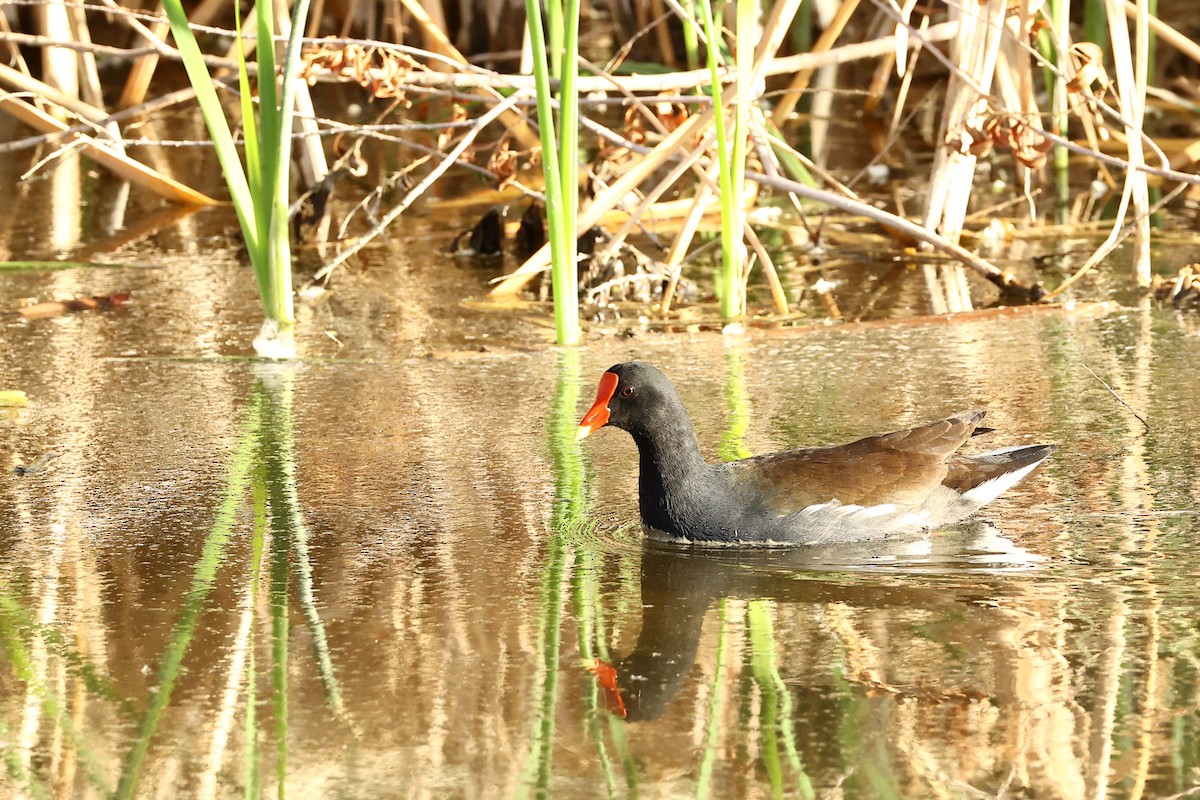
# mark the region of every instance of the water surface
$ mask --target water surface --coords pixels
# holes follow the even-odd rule
[[[135,245],[126,258],[156,267],[7,275],[0,292],[4,309],[26,296],[134,290],[129,309],[27,322],[3,317],[0,389],[24,389],[31,405],[0,418],[0,735],[5,761],[0,794],[17,797],[649,797],[1166,797],[1200,785],[1197,504],[1200,430],[1195,379],[1200,327],[1193,315],[1141,306],[1042,311],[980,322],[861,326],[751,335],[732,342],[708,333],[595,338],[577,352],[554,351],[527,321],[462,309],[456,299],[479,289],[469,264],[450,269],[410,247],[378,252],[301,313],[301,339],[310,357],[290,367],[240,360],[258,323],[250,273],[231,252],[188,243]],[[577,445],[572,432],[604,368],[633,356],[659,364],[677,383],[710,458],[850,439],[979,406],[990,408],[988,447],[1051,441],[1061,446],[1046,468],[986,510],[979,521],[918,544],[760,552],[647,545],[636,527],[636,451],[625,433],[606,429]],[[624,718],[593,674],[598,662],[614,667]],[[1149,431],[1084,368],[1092,369],[1149,422]]]

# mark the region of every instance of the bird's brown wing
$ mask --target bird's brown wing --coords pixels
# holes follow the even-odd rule
[[[965,493],[990,481],[998,480],[1010,473],[1036,463],[1042,462],[1056,449],[1054,445],[1027,445],[1006,448],[973,456],[954,454],[947,461],[947,476],[942,480],[943,485],[960,493]]]
[[[923,426],[862,439],[845,445],[795,450],[728,463],[725,467],[737,485],[775,513],[785,515],[815,504],[836,500],[841,503],[868,506],[893,503],[899,506],[913,505],[923,500],[947,477],[947,460],[969,438],[984,416],[984,411],[975,409]]]

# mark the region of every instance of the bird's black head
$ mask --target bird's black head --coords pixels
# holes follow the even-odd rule
[[[667,377],[655,367],[644,362],[632,361],[612,366],[601,378],[595,402],[581,421],[578,431],[580,439],[606,425],[613,425],[637,436],[667,422],[682,411],[678,395]]]

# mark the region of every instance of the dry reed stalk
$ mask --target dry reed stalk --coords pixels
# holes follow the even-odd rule
[[[674,68],[677,64],[669,26],[670,16],[664,11],[662,0],[649,0],[650,16],[659,20],[654,28],[659,55],[664,65]]]
[[[872,79],[866,91],[867,96],[863,104],[863,110],[868,113],[873,113],[877,111],[890,80],[890,73],[896,62],[896,53],[888,53],[882,57],[877,65]],[[899,109],[903,107],[903,98],[899,98],[897,105]],[[902,77],[908,72],[901,72]],[[924,21],[928,17],[923,17]]]
[[[770,254],[753,228],[747,220],[743,220],[743,235],[757,259],[766,280],[772,297],[775,313],[782,316],[788,315],[790,311],[785,292]],[[748,281],[751,265],[748,261],[742,279],[744,285]]]
[[[851,214],[858,214],[943,251],[970,267],[986,279],[1006,291],[1013,291],[1032,299],[1039,299],[1044,293],[1039,286],[1028,287],[976,255],[932,231],[870,205],[774,176],[750,172],[747,176],[755,181],[832,207]],[[676,151],[683,151],[701,128],[711,122],[711,110],[705,110],[688,119],[600,195],[580,214],[579,229],[585,229],[599,223],[609,211],[618,205],[646,179],[667,162],[677,157]],[[873,41],[844,47],[826,54],[792,56],[760,63],[762,74],[772,73],[784,63],[798,63],[808,67],[881,55],[894,46],[896,36],[888,36]],[[498,280],[491,293],[493,297],[512,296],[549,265],[548,247],[543,247],[514,272]],[[931,27],[924,43],[944,40],[956,34],[959,28],[958,20]]]
[[[5,14],[0,12],[0,40],[4,43],[9,59],[9,64],[14,65],[25,74],[32,74],[20,48],[14,38],[18,34],[14,34]]]
[[[848,185],[839,180],[830,172],[814,162],[803,153],[795,149],[779,138],[773,138],[771,142],[771,148],[782,150],[801,163],[818,178],[834,190],[848,198],[856,200],[862,200],[860,196]],[[769,165],[778,175],[779,169],[778,160],[772,152],[769,158],[764,156],[762,160],[765,168]],[[756,134],[760,136],[768,135],[760,128],[756,126]],[[856,175],[849,183],[855,183],[860,176]]]
[[[416,0],[400,0],[403,5],[421,26],[422,30],[430,37],[435,39],[447,57],[462,64],[469,64],[469,60],[455,47]],[[523,149],[540,148],[540,139],[523,114],[514,110],[509,110],[500,118],[510,133]],[[530,85],[532,88],[532,76],[530,76]],[[499,97],[493,92],[492,97]]]
[[[76,143],[82,146],[85,153],[99,164],[123,179],[142,186],[172,201],[197,205],[215,205],[217,201],[136,161],[81,133],[69,131],[67,126],[56,118],[17,98],[6,92],[0,91],[0,110],[10,114],[25,124],[44,133],[62,133],[64,147]]]
[[[1083,265],[1078,270],[1046,296],[1046,300],[1052,299],[1063,292],[1072,285],[1104,259],[1131,234],[1134,233],[1141,220],[1139,219],[1122,229],[1117,230],[1115,235],[1111,232],[1100,247],[1090,255]],[[1148,218],[1165,207],[1187,188],[1188,184],[1180,184],[1149,209],[1144,218]],[[1070,227],[1089,227],[1084,224]],[[1109,227],[1107,221],[1103,221],[1105,227]],[[1098,221],[1093,225],[1098,225],[1102,223]]]
[[[606,213],[624,202],[626,197],[659,169],[675,159],[690,146],[690,142],[712,119],[712,109],[706,109],[688,119],[665,138],[652,150],[639,160],[615,182],[594,198],[591,204],[581,210],[577,222],[577,230],[586,230],[599,223]],[[515,294],[531,280],[550,266],[549,248],[548,243],[531,256],[517,270],[501,279],[491,291],[492,296]]]
[[[1155,16],[1148,16],[1146,20],[1152,32],[1158,36],[1162,41],[1170,45],[1184,55],[1196,62],[1200,62],[1200,44],[1181,33],[1173,27]],[[1131,19],[1136,20],[1141,12],[1144,11],[1144,3],[1135,4],[1126,0],[1123,5],[1125,15]]]
[[[649,191],[644,194],[638,206],[626,214],[622,215],[621,226],[601,253],[600,260],[612,257],[620,245],[636,227],[643,226],[648,217],[651,221],[664,219],[664,207],[669,208],[669,213],[673,216],[677,213],[681,214],[685,219],[691,216],[696,205],[694,200],[658,202],[659,198],[675,184],[683,174],[691,170],[709,146],[707,140],[690,152],[684,154],[683,158]],[[680,208],[686,209],[679,213]]]
[[[621,204],[629,193],[634,191],[660,167],[678,159],[691,149],[689,145],[712,120],[713,110],[707,109],[692,116],[668,135],[619,179],[594,199],[590,205],[581,211],[577,223],[577,231],[586,230],[599,222],[607,212]],[[737,84],[723,92],[722,102],[728,104],[738,98],[739,87],[747,103],[751,89],[758,90],[767,64],[777,52],[801,0],[785,0],[775,4],[763,31],[750,69],[743,72]],[[494,296],[513,295],[549,266],[549,246],[545,245],[514,272],[500,280],[490,293]],[[744,229],[743,221],[739,220],[736,230]]]
[[[319,32],[321,23],[324,18],[324,14],[325,0],[312,0],[306,26],[305,34],[307,38],[315,38]]]
[[[851,215],[857,215],[875,222],[901,236],[925,243],[949,255],[1004,291],[1018,294],[1028,300],[1039,300],[1046,296],[1040,285],[1027,286],[1009,274],[999,269],[983,258],[929,229],[869,204],[826,191],[813,188],[776,175],[748,172],[748,177],[766,186],[824,204]]]
[[[109,123],[107,112],[85,101],[68,95],[52,86],[4,64],[0,64],[0,84],[4,84],[17,91],[26,92],[40,100],[69,112],[90,125],[97,127],[103,127]],[[115,146],[120,144],[119,138],[113,141]]]
[[[918,27],[918,35],[915,40],[911,61],[906,61],[908,68],[903,71],[901,81],[896,100],[896,105],[889,128],[889,140],[894,140],[898,133],[907,99],[916,71],[915,67],[922,51],[924,42],[928,41],[929,17],[923,16]]]
[[[959,36],[952,43],[950,56],[956,67],[949,76],[943,115],[935,145],[935,153],[923,223],[927,230],[938,230],[951,242],[958,242],[971,196],[977,158],[973,150],[983,135],[989,110],[988,100],[976,87],[986,90],[992,83],[999,54],[1007,5],[1005,0],[989,0],[985,3],[970,3],[963,7],[950,5],[950,15],[960,20]],[[972,308],[961,268],[924,264],[922,269],[935,311],[959,312]]]
[[[70,97],[77,98],[79,94],[78,71],[78,52],[64,48],[49,46],[42,50],[42,75],[45,82]],[[74,41],[71,30],[71,26],[63,0],[52,0],[43,5],[34,8],[38,31],[51,42],[63,42]]]
[[[449,38],[445,14],[440,2],[435,0],[401,0],[402,4],[415,19],[426,48],[434,52],[439,52],[452,59],[466,63],[466,59]]]
[[[800,97],[808,85],[815,68],[798,68],[785,94],[780,98],[772,114],[772,122],[778,127],[782,127],[794,111]],[[819,54],[830,51],[859,4],[861,0],[844,0],[833,20],[813,45],[810,54]],[[899,34],[895,38],[897,47],[901,46]]]
[[[1008,17],[1004,22],[1007,33],[1002,38],[995,75],[995,82],[1005,110],[1014,112],[1021,125],[1018,134],[1015,130],[1009,143],[1014,149],[1014,167],[1017,179],[1027,200],[1030,221],[1036,220],[1037,208],[1032,193],[1031,183],[1035,172],[1041,169],[1045,162],[1043,126],[1033,84],[1033,68],[1025,32],[1032,29],[1028,3],[1022,3],[1015,14]]]
[[[700,180],[683,223],[662,265],[670,276],[658,309],[664,314],[669,313],[674,293],[681,275],[681,267],[703,217],[714,210],[715,201],[717,161],[711,158],[707,172],[695,163],[713,142],[711,136],[670,173],[677,178],[681,165],[695,170]],[[751,246],[763,268],[777,313],[786,315],[789,311],[785,293],[772,260],[748,221],[743,218],[741,224],[744,238]],[[744,210],[753,207],[760,189],[756,182],[748,181],[744,185],[739,206]],[[764,122],[755,115],[751,136],[763,135],[759,126]],[[625,224],[623,231],[629,231],[640,214],[635,210]],[[747,261],[742,278],[743,288],[749,276],[749,264]],[[670,183],[665,180],[657,187],[670,187]]]
[[[897,38],[894,34],[863,42],[844,45],[823,53],[811,53],[769,58],[758,73],[759,78],[795,72],[799,69],[813,70],[830,65],[851,63],[885,55],[894,50]],[[662,92],[694,89],[708,84],[711,75],[706,68],[660,75],[602,76],[582,75],[576,83],[581,94],[607,91],[616,87],[628,92]],[[467,70],[456,72],[422,72],[405,75],[404,88],[439,88],[449,90],[465,90],[483,87],[506,90],[535,88],[533,77],[528,74],[503,74],[474,66]],[[332,45],[353,44],[383,50],[402,50],[405,54],[434,61],[444,58],[436,54],[386,41],[355,39],[337,39],[328,43]],[[952,39],[958,32],[958,21],[930,25],[920,44],[927,45]],[[44,38],[22,34],[0,34],[0,40],[45,47],[52,44]],[[234,61],[206,55],[205,61],[212,68],[236,68]],[[96,51],[124,55],[125,50],[93,46]],[[161,46],[162,54],[177,58],[177,53],[172,48]],[[910,42],[910,48],[916,47],[918,42]]]
[[[161,56],[159,53],[151,53],[141,57],[134,62],[117,104],[119,109],[126,109],[140,104],[144,101]],[[208,25],[227,4],[227,0],[204,0],[189,18],[196,25]],[[156,13],[161,19],[144,28],[142,35],[151,37],[165,43],[169,28],[161,2],[156,4]]]
[[[837,93],[838,76],[840,69],[839,64],[816,69],[813,81],[813,94],[810,105],[810,115],[808,121],[809,144],[813,159],[821,163],[826,163],[830,153],[830,134],[835,116],[834,103]]]
[[[660,306],[661,314],[669,313],[675,291],[681,275],[682,265],[703,216],[716,202],[713,187],[716,180],[719,164],[715,159],[711,159],[706,173],[708,179],[699,183],[691,201],[691,208],[664,261],[664,269],[669,273],[670,277],[664,290]]]
[[[1059,73],[1060,77],[1072,79],[1066,94],[1067,104],[1070,111],[1079,121],[1089,148],[1094,151],[1100,151],[1101,143],[1097,125],[1097,114],[1089,107],[1091,103],[1101,103],[1090,90],[1092,79],[1085,79],[1086,64],[1072,48],[1068,47],[1064,52],[1072,53],[1072,57],[1063,60]],[[1116,186],[1116,181],[1104,162],[1100,160],[1097,164],[1099,176],[1107,184],[1110,189]],[[1069,32],[1060,33],[1055,31],[1055,40],[1069,45]],[[1078,89],[1072,90],[1072,86],[1077,83],[1082,83]],[[1102,79],[1107,82],[1106,74]]]
[[[1006,7],[1006,0],[989,0],[983,4],[969,3],[964,10],[952,5],[950,13],[960,15],[960,31],[951,48],[951,57],[958,68],[949,76],[943,115],[937,140],[924,221],[925,227],[939,230],[950,242],[958,239],[972,190],[976,157],[970,150],[984,129],[988,108],[987,99],[974,88],[991,86],[1002,37],[1001,33]]]
[[[1077,271],[1046,297],[1050,299],[1066,290],[1110,253],[1130,233],[1122,228],[1130,203],[1135,206],[1135,218],[1132,231],[1135,235],[1133,264],[1137,283],[1142,288],[1150,284],[1149,234],[1151,210],[1149,206],[1147,166],[1144,159],[1142,121],[1144,110],[1146,79],[1146,45],[1148,27],[1141,16],[1138,21],[1138,62],[1135,66],[1130,47],[1128,29],[1120,12],[1119,0],[1106,0],[1109,6],[1110,39],[1113,46],[1114,65],[1117,72],[1117,90],[1121,104],[1121,118],[1124,123],[1128,152],[1124,187],[1116,214],[1116,222],[1105,240]]]
[[[132,66],[117,104],[118,109],[124,109],[141,103],[145,98],[159,61],[159,54],[151,53],[138,58]],[[165,42],[171,26],[164,15],[162,19],[149,25],[149,30],[157,38]],[[158,3],[158,12],[162,16],[162,5]]]
[[[1120,232],[1126,206],[1131,203],[1137,219],[1134,234],[1133,266],[1137,285],[1143,289],[1151,284],[1149,195],[1146,174],[1137,168],[1145,164],[1143,144],[1143,126],[1148,69],[1148,12],[1145,3],[1140,3],[1135,28],[1136,52],[1131,51],[1128,25],[1124,19],[1122,0],[1106,0],[1117,88],[1122,116],[1126,121],[1125,131],[1128,142],[1128,169],[1119,213],[1110,238],[1115,238]]]
[[[103,91],[99,76],[95,54],[85,50],[79,52],[80,72],[80,89],[81,99],[93,106],[104,107]],[[91,37],[84,9],[80,5],[72,4],[67,7],[67,12],[72,31],[73,40],[85,45],[91,45]]]

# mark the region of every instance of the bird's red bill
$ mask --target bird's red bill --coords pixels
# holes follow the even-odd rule
[[[623,719],[627,718],[627,711],[620,690],[617,685],[617,672],[613,666],[599,659],[595,659],[592,665],[589,669],[595,677],[599,686],[603,689],[608,710]]]
[[[618,375],[607,371],[601,377],[595,402],[581,421],[577,433],[577,438],[581,439],[594,432],[608,423],[610,414],[608,406],[615,392],[619,382]]]

